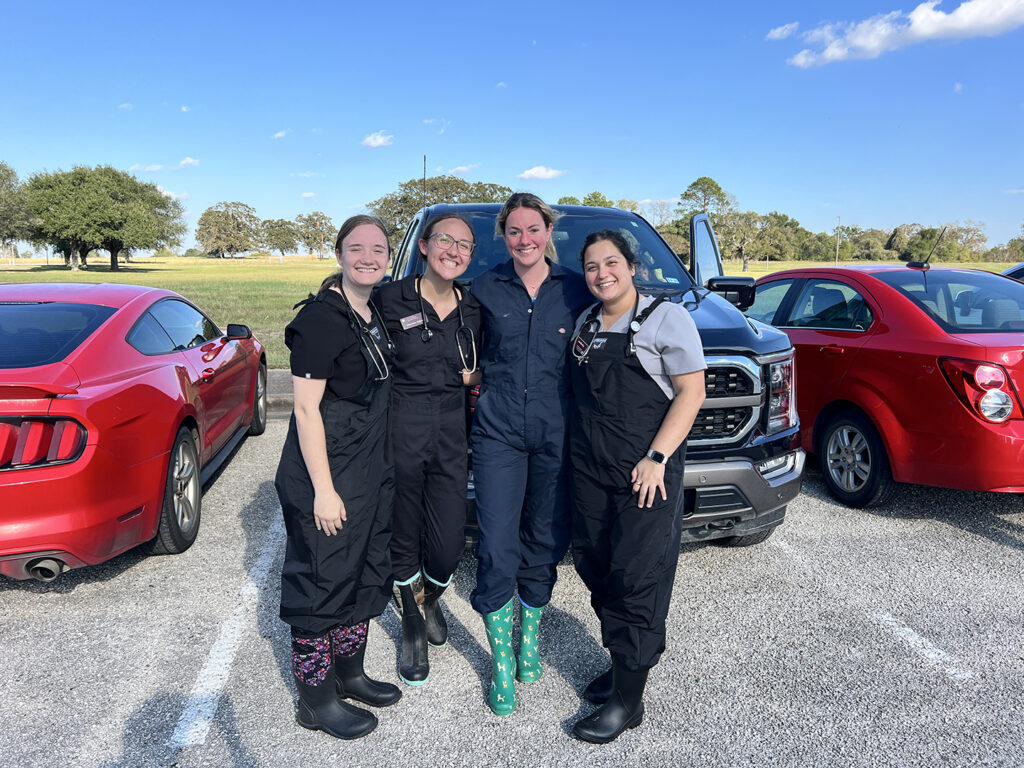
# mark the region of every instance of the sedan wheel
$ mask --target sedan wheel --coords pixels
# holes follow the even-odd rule
[[[851,507],[865,507],[876,506],[886,502],[896,488],[883,444],[875,428],[863,414],[853,411],[847,411],[834,416],[824,430],[819,451],[824,480],[829,490],[836,499]]]
[[[252,412],[251,422],[247,434],[255,436],[263,434],[266,428],[267,420],[268,397],[267,386],[267,373],[266,366],[261,363],[258,369]]]
[[[153,543],[153,552],[160,554],[174,554],[182,552],[189,548],[197,537],[200,522],[202,493],[200,482],[200,469],[195,440],[191,431],[183,425],[179,430],[171,452],[160,522],[157,536]]]

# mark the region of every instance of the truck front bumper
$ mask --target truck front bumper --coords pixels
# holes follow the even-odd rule
[[[776,464],[766,467],[764,460],[757,462],[742,458],[702,462],[698,460],[686,461],[684,473],[685,510],[683,519],[682,542],[698,542],[727,537],[746,535],[782,524],[786,506],[800,492],[805,461],[805,452],[799,448],[775,459]]]

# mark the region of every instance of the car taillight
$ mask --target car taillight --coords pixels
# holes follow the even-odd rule
[[[1022,418],[1020,402],[1004,369],[1000,366],[992,363],[950,358],[939,358],[940,367],[954,392],[960,400],[969,410],[990,422],[1000,423],[1012,418]]]
[[[65,463],[76,460],[81,454],[86,444],[86,431],[78,422],[67,419],[45,419],[28,418],[24,419],[6,419],[0,422],[0,471]]]
[[[771,363],[769,367],[768,396],[768,417],[767,434],[773,434],[797,425],[795,392],[794,383],[794,361],[792,356],[783,360]]]

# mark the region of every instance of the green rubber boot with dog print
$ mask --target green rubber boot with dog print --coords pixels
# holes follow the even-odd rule
[[[492,711],[499,716],[511,715],[516,709],[515,688],[516,659],[512,646],[513,614],[513,602],[511,598],[506,605],[497,611],[483,615],[484,624],[492,656],[492,679],[488,695],[488,703]]]
[[[516,678],[519,682],[528,683],[540,681],[543,675],[543,669],[540,658],[539,647],[539,631],[543,608],[530,608],[521,604],[520,611],[520,627],[521,637],[517,660],[517,674]]]

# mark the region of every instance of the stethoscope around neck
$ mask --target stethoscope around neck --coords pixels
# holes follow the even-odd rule
[[[603,308],[603,303],[598,303],[591,311],[579,331],[570,342],[570,346],[573,356],[579,365],[585,364],[597,338],[600,334],[600,322],[597,317]],[[631,357],[636,355],[635,335],[655,308],[665,300],[664,296],[657,297],[637,316],[640,294],[636,291],[627,334],[627,347],[626,356]],[[577,344],[580,340],[584,342],[581,349],[577,351]]]
[[[463,367],[462,372],[468,374],[476,373],[478,364],[477,351],[473,329],[465,325],[460,291],[453,281],[452,287],[455,294],[459,324],[455,332],[455,340]],[[425,344],[432,338],[433,332],[429,326],[421,290],[421,282],[422,276],[417,276],[415,280],[415,286],[422,322],[421,339]],[[469,357],[466,353],[466,342],[468,341]],[[468,364],[470,359],[473,365]]]
[[[369,328],[354,309],[343,291],[339,286],[339,292],[342,300],[345,305],[351,320],[360,331],[358,335],[377,371],[376,381],[383,381],[389,378],[390,370],[387,361],[380,346]],[[371,298],[368,304],[372,317],[377,319],[377,325],[384,337],[386,346],[390,355],[395,355],[396,347],[392,340],[382,316]],[[306,301],[320,300],[320,296]],[[297,307],[306,302],[300,302]]]

